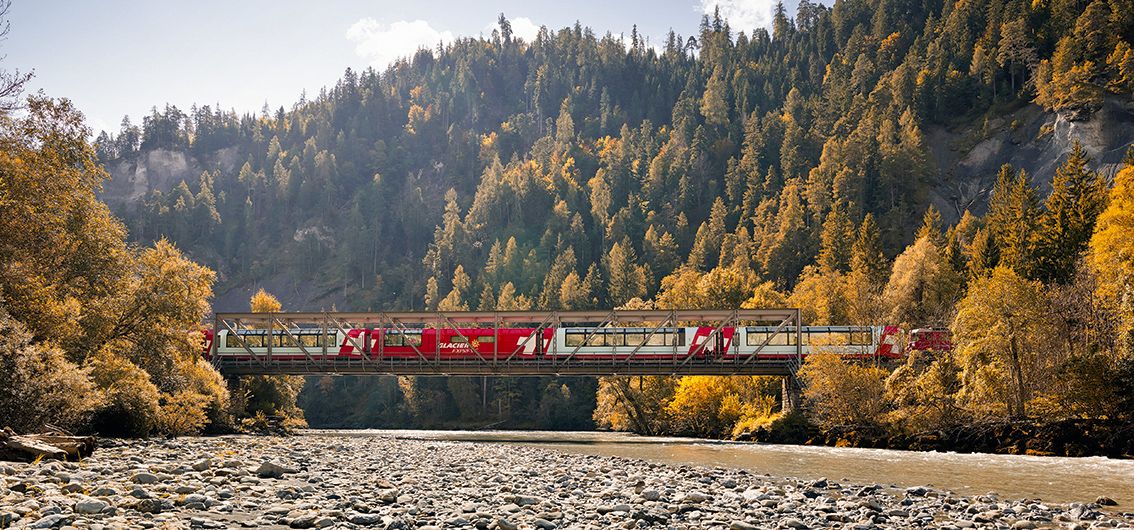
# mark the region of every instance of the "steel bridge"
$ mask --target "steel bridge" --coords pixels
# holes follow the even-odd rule
[[[304,352],[301,359],[273,357],[271,340],[265,348],[251,348],[240,339],[244,353],[238,356],[217,355],[218,341],[213,341],[211,361],[224,376],[264,374],[313,375],[435,375],[444,376],[497,375],[520,376],[573,375],[601,376],[614,375],[751,375],[785,376],[785,391],[792,382],[803,358],[799,308],[778,309],[547,311],[449,312],[331,312],[215,313],[213,321],[214,338],[223,330],[235,335],[242,330],[263,330],[290,335],[297,329],[333,335],[355,329],[380,328],[395,331],[434,329],[439,332],[448,329],[460,335],[459,329],[524,327],[539,328],[584,327],[596,330],[612,327],[633,327],[646,330],[650,336],[666,327],[711,326],[711,335],[699,346],[689,350],[673,345],[673,355],[662,359],[636,356],[641,346],[620,358],[600,360],[576,355],[581,347],[556,350],[555,340],[545,356],[520,356],[524,342],[514,350],[504,350],[495,340],[491,353],[480,352],[457,359],[441,355],[439,340],[435,348],[421,349],[414,345],[415,357],[384,357],[380,348],[361,355],[335,355],[339,346],[323,343],[321,347],[297,346]],[[743,358],[698,355],[726,329],[750,325],[768,326],[772,330],[761,345],[746,345]],[[761,359],[760,352],[778,337],[785,339],[795,337],[779,344],[793,344],[795,354]],[[363,339],[348,337],[358,352],[363,351]],[[739,340],[732,340],[730,350],[739,351]]]

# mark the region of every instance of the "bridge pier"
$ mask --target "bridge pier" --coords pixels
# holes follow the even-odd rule
[[[787,413],[798,410],[801,404],[802,398],[802,389],[796,376],[794,374],[782,377],[782,413]]]

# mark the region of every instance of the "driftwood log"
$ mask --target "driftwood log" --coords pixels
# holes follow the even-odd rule
[[[92,437],[71,436],[57,433],[22,435],[17,434],[9,428],[5,427],[0,433],[0,460],[30,462],[40,459],[75,460],[86,457],[92,454],[96,446],[96,439]]]

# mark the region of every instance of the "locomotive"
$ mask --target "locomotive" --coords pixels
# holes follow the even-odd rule
[[[333,359],[364,358],[376,360],[420,359],[459,361],[498,358],[568,360],[654,360],[696,358],[742,361],[751,358],[772,360],[796,357],[796,341],[800,339],[802,355],[828,351],[854,359],[898,359],[913,350],[947,350],[952,348],[948,330],[937,328],[913,329],[902,345],[903,331],[895,326],[803,326],[798,331],[793,327],[760,326],[726,327],[691,326],[687,327],[639,328],[634,327],[454,328],[434,329],[354,328],[324,332],[322,328],[259,329],[221,330],[214,336],[212,330],[205,331],[205,355],[207,359],[243,360],[270,355],[272,360]]]

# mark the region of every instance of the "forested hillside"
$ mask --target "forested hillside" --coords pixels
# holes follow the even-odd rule
[[[287,107],[242,116],[210,106],[156,109],[141,123],[98,135],[96,151],[115,177],[104,193],[139,242],[168,238],[220,274],[216,309],[239,309],[254,288],[267,285],[291,309],[484,309],[613,307],[628,304],[683,306],[791,305],[804,307],[810,323],[948,325],[963,316],[966,288],[991,278],[1041,288],[1074,284],[1088,269],[1076,266],[1105,203],[1106,188],[1134,134],[1134,13],[1123,0],[845,0],[828,7],[803,1],[794,16],[778,10],[771,30],[740,31],[718,17],[706,17],[697,36],[669,35],[657,50],[633,32],[628,39],[596,35],[584,26],[541,31],[532,43],[514,38],[504,17],[489,39],[465,38],[398,62],[385,70],[347,71],[336,85]],[[404,379],[367,386],[368,405],[348,420],[377,425],[435,413],[437,421],[465,418],[536,418],[543,399],[576,400],[581,409],[593,404],[594,381],[484,382]],[[357,380],[321,381],[308,412],[358,397]],[[1028,396],[1018,393],[1008,412],[1023,413]],[[997,170],[998,162],[1022,160],[1012,152],[1043,154]],[[415,397],[451,405],[422,410]],[[618,408],[600,391],[599,410]],[[1015,279],[992,273],[1000,266],[1010,269]],[[478,410],[458,410],[462,403],[481,403]]]

